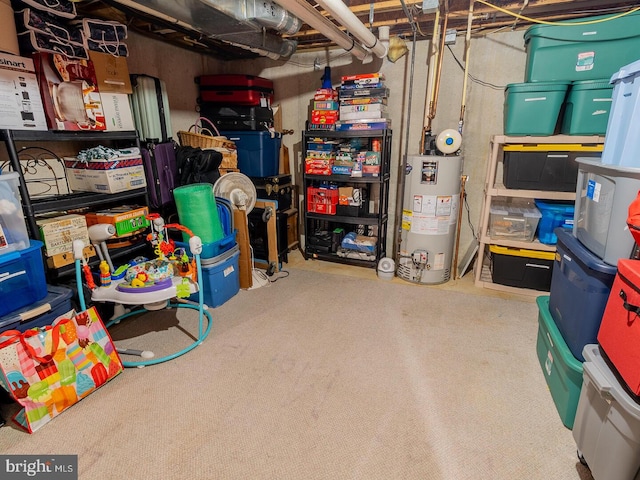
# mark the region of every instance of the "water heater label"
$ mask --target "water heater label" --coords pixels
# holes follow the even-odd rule
[[[601,184],[593,180],[589,180],[587,186],[586,197],[597,203],[599,200],[601,189]]]
[[[456,223],[457,219],[458,203],[458,195],[413,195],[413,209],[411,217],[410,232],[415,233],[429,235],[436,235],[447,234],[449,230],[449,226]]]

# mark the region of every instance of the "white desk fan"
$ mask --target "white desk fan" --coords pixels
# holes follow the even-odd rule
[[[253,250],[249,242],[248,225],[248,215],[253,209],[255,205],[257,197],[257,192],[255,186],[247,176],[238,172],[230,172],[221,176],[215,183],[213,188],[215,196],[226,199],[231,203],[232,207],[242,213],[243,221],[235,228],[241,228],[245,229],[245,236],[251,255],[252,284],[249,289],[254,289],[269,284],[268,278],[261,272],[256,271],[253,256]],[[263,214],[263,220],[267,221],[272,213],[270,209]],[[241,244],[241,256],[243,249]]]

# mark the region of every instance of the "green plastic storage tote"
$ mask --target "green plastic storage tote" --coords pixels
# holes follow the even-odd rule
[[[563,424],[569,429],[573,428],[583,380],[583,364],[575,358],[566,343],[554,321],[549,309],[549,296],[541,296],[536,299],[539,310],[538,320],[539,324],[536,348],[538,359],[555,405]]]
[[[617,18],[613,15],[590,17],[565,22],[561,25],[536,25],[529,28],[524,36],[527,59],[525,78],[526,82],[568,81],[592,80],[611,77],[619,68],[638,59],[640,48],[640,11]]]
[[[609,83],[609,79],[573,82],[567,95],[560,133],[570,135],[605,135],[612,105],[613,85]]]
[[[570,82],[540,82],[538,83],[519,83],[507,85],[505,92],[504,115],[504,133],[511,136],[526,135],[550,136],[555,133],[561,110]]]

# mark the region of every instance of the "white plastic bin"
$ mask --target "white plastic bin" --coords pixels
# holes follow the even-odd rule
[[[637,479],[640,468],[640,405],[628,395],[607,364],[597,344],[591,344],[584,346],[583,381],[572,431],[578,450],[590,468],[594,480],[630,480]]]
[[[17,172],[8,172],[0,175],[0,254],[16,251],[23,250],[29,247],[30,243],[20,197],[19,190],[19,176]]]
[[[640,190],[640,168],[625,167],[610,165],[604,165],[593,158],[576,158],[579,166],[578,172],[573,230],[573,234],[583,245],[607,264],[615,266],[620,258],[630,258],[634,247],[634,240],[627,225],[628,208]]]
[[[640,167],[640,138],[637,134],[637,127],[640,122],[640,59],[621,68],[618,72],[613,75],[610,81],[613,85],[612,104],[608,121],[602,158],[602,163],[609,165],[615,165],[631,167]]]

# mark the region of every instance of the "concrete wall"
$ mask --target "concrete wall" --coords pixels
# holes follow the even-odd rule
[[[427,86],[429,39],[417,40],[415,47],[408,41],[409,53],[394,63],[385,58],[364,64],[339,49],[296,54],[286,61],[275,61],[264,58],[243,61],[221,62],[136,35],[131,35],[129,65],[131,73],[146,73],[162,77],[168,85],[174,132],[188,128],[197,117],[194,106],[198,90],[192,79],[202,73],[243,73],[262,76],[274,80],[275,102],[282,111],[282,129],[294,130],[294,134],[284,136],[283,143],[290,149],[291,169],[300,185],[303,156],[301,138],[313,93],[320,86],[325,64],[331,66],[333,85],[338,87],[341,75],[379,71],[384,73],[390,92],[389,103],[393,134],[389,232],[387,242],[389,257],[394,254],[394,233],[398,172],[404,154],[418,154],[425,118]],[[523,82],[526,56],[524,49],[523,31],[509,31],[487,35],[475,35],[471,41],[469,53],[469,73],[463,129],[464,174],[469,176],[467,191],[470,222],[477,233],[483,194],[490,135],[503,133],[504,88],[508,83]],[[459,37],[451,49],[445,48],[440,88],[432,130],[435,134],[447,128],[458,128],[460,118],[464,73],[454,56],[464,65],[465,37]],[[473,237],[472,229],[467,222],[467,214],[463,211],[463,223],[460,239],[460,255],[464,254]],[[413,85],[410,89],[413,57]]]

